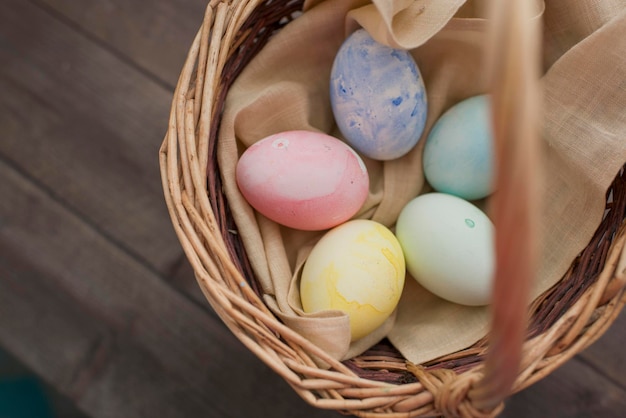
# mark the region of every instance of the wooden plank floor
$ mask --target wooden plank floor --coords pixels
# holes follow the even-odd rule
[[[205,0],[80,0],[4,0],[0,1],[0,260],[0,345],[86,414],[95,418],[152,417],[339,417],[339,413],[314,409],[299,398],[287,384],[244,348],[217,318],[201,296],[174,233],[164,204],[157,155],[165,130],[173,88],[189,45],[202,19]],[[509,399],[503,417],[626,417],[626,315],[622,314],[603,338],[547,378]]]

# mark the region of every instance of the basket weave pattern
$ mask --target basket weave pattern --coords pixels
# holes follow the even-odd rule
[[[483,377],[488,337],[466,349],[421,365],[410,364],[385,340],[358,357],[344,362],[336,361],[276,319],[262,301],[222,190],[216,156],[221,111],[230,85],[245,66],[275,33],[295,17],[302,6],[302,1],[280,0],[262,2],[251,0],[232,3],[213,1],[208,5],[203,23],[191,47],[174,95],[168,131],[160,151],[160,163],[165,197],[175,230],[195,273],[197,280],[209,303],[235,335],[256,355],[289,383],[304,400],[318,407],[366,417],[455,416],[492,416],[502,407],[486,412],[480,411],[468,396],[471,387]],[[626,237],[626,180],[620,172],[607,194],[607,213],[588,246],[574,261],[561,281],[534,301],[531,307],[528,336],[522,350],[522,365],[512,391],[518,391],[541,379],[601,336],[621,310],[625,301],[623,287],[625,279],[624,266],[618,265]],[[320,369],[312,358],[320,358],[330,365],[330,369]]]

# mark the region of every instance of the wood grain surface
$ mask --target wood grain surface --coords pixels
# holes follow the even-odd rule
[[[86,415],[98,418],[149,417],[340,417],[339,412],[314,409],[298,397],[289,386],[236,340],[204,301],[174,233],[164,202],[158,167],[158,150],[164,135],[174,86],[188,48],[200,24],[205,5],[204,0],[3,0],[0,4],[0,250],[0,345],[64,396]],[[539,383],[510,398],[503,417],[626,417],[626,318],[623,314],[599,341]]]

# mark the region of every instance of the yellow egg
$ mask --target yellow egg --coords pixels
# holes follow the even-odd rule
[[[405,277],[405,262],[401,246],[392,232],[382,224],[369,220],[352,220],[338,226],[327,232],[315,246],[309,256],[302,271],[300,286],[301,299],[304,311],[310,313],[326,310],[340,310],[349,315],[352,341],[357,340],[367,335],[383,324],[397,306],[403,289]]]

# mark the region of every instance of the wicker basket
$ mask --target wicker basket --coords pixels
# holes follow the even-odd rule
[[[464,416],[493,416],[499,412],[505,397],[541,379],[601,336],[617,316],[625,301],[623,288],[626,278],[620,258],[626,237],[624,223],[626,216],[626,180],[621,171],[607,193],[607,213],[585,250],[580,253],[562,279],[528,306],[521,307],[512,320],[495,318],[490,335],[471,347],[420,365],[410,364],[386,339],[356,358],[340,363],[281,323],[262,302],[240,238],[229,231],[236,229],[222,190],[216,159],[216,148],[221,112],[228,89],[236,77],[273,34],[294,18],[302,7],[302,0],[239,0],[232,2],[214,0],[208,5],[202,26],[191,47],[174,95],[168,132],[159,153],[164,192],[174,227],[207,300],[234,334],[256,355],[289,383],[304,400],[317,407],[365,417]],[[330,369],[320,369],[311,358],[319,358],[331,365]],[[495,305],[494,316],[499,312]]]

